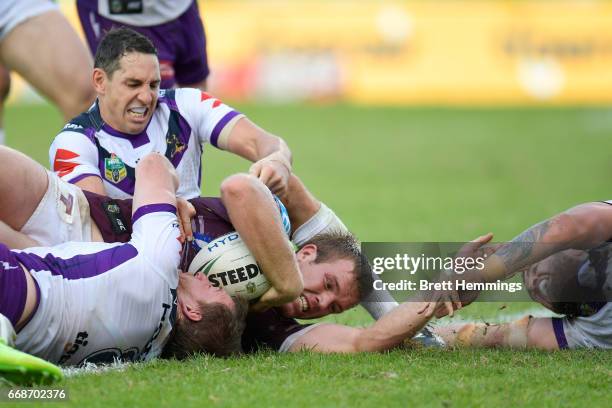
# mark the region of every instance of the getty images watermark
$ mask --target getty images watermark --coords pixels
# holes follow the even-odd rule
[[[474,278],[484,269],[486,260],[489,255],[486,251],[470,255],[461,255],[460,250],[466,243],[379,243],[364,242],[362,246],[363,253],[368,259],[375,277],[372,283],[373,291],[387,291],[398,301],[408,301],[416,295],[425,295],[432,292],[452,290],[460,292],[475,291],[479,292],[478,301],[526,301],[530,298],[521,279],[499,280],[492,282],[484,282]]]

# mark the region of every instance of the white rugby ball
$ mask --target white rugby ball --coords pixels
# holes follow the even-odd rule
[[[222,287],[232,297],[239,296],[248,300],[256,299],[265,293],[270,287],[269,283],[261,271],[255,259],[236,231],[217,238],[209,243],[204,245],[192,261],[188,269],[189,274],[204,273],[214,287]]]

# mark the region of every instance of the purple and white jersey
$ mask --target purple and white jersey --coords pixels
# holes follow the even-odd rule
[[[86,362],[103,363],[119,359],[127,361],[146,360],[159,355],[171,331],[176,311],[176,291],[178,284],[178,265],[180,258],[179,230],[174,207],[166,203],[140,207],[134,215],[133,236],[129,243],[67,243],[51,248],[31,248],[21,251],[11,251],[17,259],[32,275],[37,285],[39,303],[31,319],[18,334],[16,344],[18,349],[56,363],[66,365],[80,365]]]
[[[187,199],[199,196],[201,187],[201,161],[204,144],[209,143],[216,147],[221,147],[220,140],[225,139],[237,121],[242,115],[208,94],[197,89],[185,88],[173,90],[161,90],[157,107],[146,129],[138,135],[130,135],[119,132],[103,122],[97,102],[86,112],[70,121],[55,138],[50,149],[50,167],[62,179],[68,182],[75,183],[88,176],[100,177],[103,181],[107,195],[113,198],[128,198],[133,196],[135,183],[135,168],[139,159],[152,152],[158,152],[168,158],[177,170],[180,182],[177,195]]]
[[[107,19],[119,22],[124,24],[138,26],[152,26],[166,23],[175,19],[185,12],[195,0],[144,0],[128,2],[113,2],[106,0],[80,0],[78,2],[96,6],[99,14]]]

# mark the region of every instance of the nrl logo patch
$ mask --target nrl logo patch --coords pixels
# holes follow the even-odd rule
[[[116,184],[122,181],[127,175],[127,170],[125,165],[122,160],[113,153],[109,158],[104,158],[105,172],[105,177],[107,180]]]

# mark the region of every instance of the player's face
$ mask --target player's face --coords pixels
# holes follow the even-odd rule
[[[152,116],[157,103],[160,80],[159,63],[156,55],[132,52],[123,56],[120,60],[120,66],[110,78],[102,71],[100,81],[96,80],[96,76],[94,72],[94,81],[99,97],[101,111],[104,121],[118,131],[130,134],[138,134],[144,131]]]
[[[532,265],[524,272],[523,277],[526,287],[532,299],[551,309],[553,300],[558,297],[562,285],[577,281],[577,274],[580,267],[587,257],[587,252],[579,250],[566,250],[555,254],[537,263]]]
[[[299,298],[280,307],[281,313],[287,317],[307,319],[320,317],[334,313],[340,313],[358,304],[358,287],[356,277],[353,271],[355,265],[351,260],[341,259],[320,263],[315,263],[313,254],[304,246],[297,254],[297,261],[303,276],[304,290]]]
[[[234,303],[231,297],[222,288],[213,286],[204,274],[200,273],[196,274],[195,276],[187,273],[180,273],[180,286],[184,293],[189,293],[198,304],[207,303],[221,303],[229,307],[233,310],[234,306]]]

